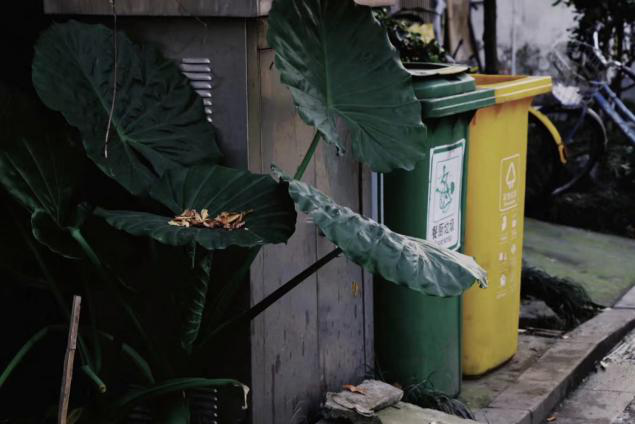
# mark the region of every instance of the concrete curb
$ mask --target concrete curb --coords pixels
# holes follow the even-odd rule
[[[543,424],[553,409],[593,370],[595,363],[603,358],[623,337],[635,327],[635,287],[632,287],[612,309],[604,311],[567,334],[567,338],[558,341],[544,353],[536,363],[522,373],[515,382],[497,396],[486,408],[475,411],[479,422],[494,424]]]

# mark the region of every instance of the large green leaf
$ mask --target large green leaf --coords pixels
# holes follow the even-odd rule
[[[175,378],[147,388],[133,390],[122,397],[113,402],[113,410],[118,411],[142,401],[162,396],[167,394],[200,388],[223,387],[237,387],[242,388],[244,396],[244,406],[246,409],[246,400],[249,388],[236,380],[228,379],[187,378]]]
[[[113,94],[114,64],[113,33],[103,25],[90,25],[71,21],[64,24],[55,24],[41,36],[37,44],[33,65],[33,83],[39,95],[47,106],[62,113],[69,123],[80,130],[88,156],[107,174],[134,194],[142,193],[168,169],[192,164],[202,160],[218,160],[221,156],[215,142],[214,129],[205,119],[202,102],[174,63],[162,57],[155,49],[135,46],[123,33],[117,33],[117,93],[108,146],[108,158],[104,156],[105,138]]]
[[[71,226],[78,226],[83,217],[83,213],[77,205],[77,192],[83,169],[83,158],[81,150],[72,145],[67,131],[49,119],[44,109],[37,102],[25,95],[4,87],[0,87],[0,126],[4,129],[0,138],[0,184],[22,205],[32,214],[31,223],[34,237],[52,250],[65,256],[75,258],[80,257],[79,247],[71,237],[68,230]]]
[[[311,186],[296,180],[281,177],[289,183],[289,192],[299,210],[309,215],[329,240],[338,246],[349,259],[389,281],[429,295],[438,296],[455,296],[460,294],[477,280],[485,287],[487,283],[486,272],[470,257],[441,247],[433,242],[397,234],[387,227],[354,212],[349,208],[340,206],[327,196]]]
[[[192,348],[198,337],[200,330],[206,303],[210,279],[211,278],[212,256],[207,252],[199,258],[195,251],[192,254],[196,260],[195,268],[193,273],[191,285],[189,289],[189,296],[187,302],[184,323],[181,331],[180,342],[181,347],[189,354],[192,352]]]
[[[318,129],[327,141],[342,149],[342,143],[336,127],[337,118],[342,118],[351,133],[353,153],[360,160],[368,164],[374,171],[387,172],[397,168],[410,169],[425,156],[426,129],[421,120],[421,109],[415,95],[410,76],[401,64],[398,54],[389,42],[386,32],[371,14],[370,8],[356,5],[351,1],[335,0],[275,0],[269,18],[268,42],[276,51],[275,63],[281,74],[281,81],[289,86],[300,115],[306,123]]]
[[[284,243],[294,232],[296,216],[293,204],[284,183],[278,183],[269,176],[253,174],[247,171],[228,168],[210,164],[202,164],[188,168],[177,169],[167,172],[161,180],[150,192],[150,196],[168,208],[172,215],[161,215],[142,212],[97,210],[97,214],[103,217],[110,225],[134,235],[151,237],[162,243],[175,246],[184,246],[196,243],[209,250],[224,249],[230,246],[251,247],[271,243]],[[231,231],[219,229],[177,227],[168,224],[169,220],[187,209],[207,209],[212,217],[222,212],[241,212],[250,211],[245,218],[246,224],[243,228]]]

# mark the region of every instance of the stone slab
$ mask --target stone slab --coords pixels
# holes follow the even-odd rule
[[[508,362],[501,367],[478,378],[463,379],[460,398],[469,407],[474,410],[487,407],[497,395],[513,384],[521,374],[535,363],[558,339],[522,334],[520,334],[518,350],[515,356]]]
[[[396,405],[384,409],[377,414],[382,424],[472,424],[477,424],[476,421],[465,419],[444,413],[440,411],[429,409],[425,409],[409,403],[400,402]]]
[[[397,404],[403,396],[403,391],[387,383],[376,380],[364,380],[361,384],[357,385],[358,392],[346,390],[336,393],[328,392],[326,395],[326,401],[323,410],[324,417],[328,419],[345,419],[357,424],[375,424],[380,422],[376,415],[376,412],[389,406]]]
[[[601,368],[589,376],[584,385],[588,390],[609,390],[630,393],[635,397],[635,366],[631,364],[621,363],[612,363],[605,369]]]
[[[512,423],[519,424],[531,424],[531,416],[530,411],[506,408],[486,408],[474,411],[475,416],[478,422],[490,424],[508,424]]]
[[[489,408],[504,409],[508,408],[531,411],[531,424],[541,423],[544,418],[566,395],[566,382],[561,380],[555,380],[539,381],[519,379],[515,384],[501,394],[490,404]]]
[[[575,392],[565,403],[561,409],[555,415],[557,419],[558,424],[561,417],[574,418],[578,418],[590,420],[608,420],[609,423],[618,418],[628,406],[633,399],[633,394],[614,391],[604,391],[580,389]]]
[[[632,253],[635,249],[635,240],[553,224],[526,218],[525,223],[523,258],[528,265],[542,269],[551,275],[576,281],[585,287],[594,302],[608,306],[612,306],[629,289],[635,285],[635,263],[632,259]]]
[[[635,287],[633,287],[615,304],[614,308],[617,309],[635,309]]]
[[[581,379],[593,366],[596,356],[592,354],[597,347],[596,343],[586,341],[580,342],[563,340],[553,346],[541,357],[539,366],[535,366],[530,368],[523,373],[520,378],[530,382],[561,382],[574,375],[579,375]]]
[[[551,423],[546,422],[546,424],[613,424],[610,420],[604,419],[598,419],[580,418],[576,418],[560,417]]]
[[[611,347],[635,327],[635,310],[625,309],[613,309],[602,312],[592,319],[585,322],[569,333],[567,334],[568,340],[579,342],[592,342],[597,344],[602,343],[611,345]]]
[[[635,398],[627,407],[611,424],[630,424],[635,423]]]
[[[609,351],[616,344],[635,326],[635,310],[623,310],[606,310],[568,334],[566,339],[559,340],[547,350],[541,358],[519,376],[515,382],[497,396],[488,406],[490,415],[495,416],[498,411],[509,409],[530,411],[530,424],[542,424],[555,408],[594,367],[595,362],[601,360]],[[632,398],[633,394],[616,392],[621,396],[626,395]],[[516,424],[522,421],[507,423]]]

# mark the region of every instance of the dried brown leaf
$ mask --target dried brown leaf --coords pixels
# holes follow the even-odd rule
[[[359,394],[366,395],[366,390],[365,390],[354,385],[348,384],[344,385],[343,384],[343,389],[347,390],[353,393],[357,393]]]
[[[246,223],[245,218],[249,213],[253,212],[253,210],[241,212],[222,212],[213,218],[209,218],[209,213],[207,209],[202,209],[200,213],[196,210],[186,209],[185,211],[168,222],[170,225],[189,228],[189,227],[210,228],[208,229],[221,228],[231,231],[232,230],[243,228]]]

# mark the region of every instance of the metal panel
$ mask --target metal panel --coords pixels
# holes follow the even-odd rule
[[[116,0],[117,15],[174,16],[204,16],[253,17],[265,15],[271,6],[271,0]],[[107,0],[44,0],[44,13],[57,14],[102,15],[108,15],[112,13],[111,3]]]
[[[193,20],[189,18],[144,18],[128,17],[119,20],[119,24],[133,39],[157,45],[166,56],[181,62],[185,58],[208,58],[210,62],[212,85],[211,91],[203,88],[198,91],[204,94],[210,93],[212,104],[214,124],[217,130],[217,141],[226,158],[225,163],[231,166],[247,168],[247,106],[246,19],[209,18]]]

